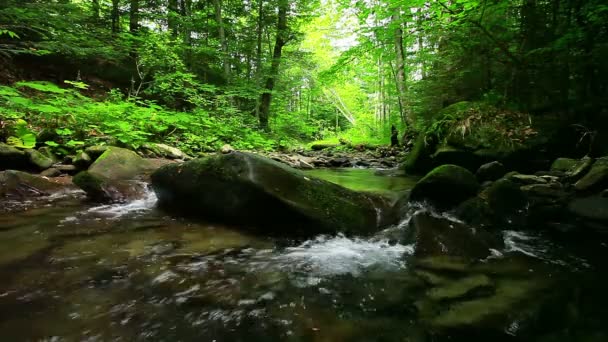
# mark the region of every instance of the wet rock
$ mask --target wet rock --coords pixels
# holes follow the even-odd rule
[[[492,320],[502,317],[504,320],[511,313],[518,309],[518,305],[532,298],[547,285],[534,279],[526,280],[515,280],[505,279],[497,282],[495,291],[493,295],[464,301],[460,301],[452,304],[445,310],[441,310],[437,316],[427,319],[428,324],[437,329],[448,329],[474,327],[480,327]]]
[[[30,159],[28,155],[23,151],[12,146],[0,142],[0,170],[13,169],[17,169],[22,170],[30,168]]]
[[[40,176],[47,177],[57,177],[61,175],[62,173],[60,170],[54,167],[52,167],[48,169],[41,172],[40,175]]]
[[[528,202],[526,195],[517,184],[507,179],[501,179],[495,182],[481,193],[480,197],[485,199],[496,217],[503,217],[503,218],[516,216],[525,208]]]
[[[144,187],[137,180],[141,179],[160,166],[150,160],[144,159],[132,151],[116,147],[110,147],[89,167],[88,171],[84,171],[76,175],[73,180],[75,184],[85,191],[90,199],[101,202],[124,202],[131,199],[137,198],[144,193]]]
[[[143,144],[142,149],[152,152],[157,158],[162,158],[173,159],[186,160],[193,159],[178,148],[170,146],[165,144],[155,143],[151,143],[149,144]]]
[[[91,146],[86,148],[85,151],[91,158],[93,160],[95,160],[110,148],[110,146],[100,145],[96,145],[98,146]]]
[[[577,191],[581,192],[585,192],[598,191],[604,188],[608,185],[608,157],[604,157],[596,160],[596,161],[591,168],[581,179],[576,182],[574,186]]]
[[[258,231],[287,235],[309,235],[320,233],[371,234],[392,219],[387,201],[377,196],[355,192],[329,182],[314,178],[278,162],[250,153],[233,152],[229,154],[194,160],[185,163],[164,166],[152,175],[152,185],[159,198],[159,204],[164,208],[190,215],[232,223],[243,223],[256,227]]]
[[[454,215],[464,222],[471,225],[478,226],[490,226],[494,221],[494,214],[487,201],[479,197],[473,197],[463,202],[454,209]]]
[[[55,162],[55,160],[43,154],[36,150],[30,149],[25,151],[29,158],[30,163],[35,170],[41,171],[45,170],[52,166]]]
[[[145,186],[141,183],[130,180],[122,179],[112,179],[92,173],[88,171],[82,171],[73,177],[73,183],[86,192],[88,198],[96,202],[105,203],[122,203],[142,197],[145,192]]]
[[[448,164],[457,165],[467,169],[472,172],[476,171],[482,163],[482,159],[473,153],[472,152],[453,147],[451,146],[445,145],[439,147],[431,157],[433,161],[433,165],[438,166]]]
[[[572,182],[578,181],[582,177],[589,171],[595,161],[589,157],[585,157],[579,160],[575,159],[563,158],[559,158],[555,160],[551,167],[551,171],[563,172],[565,177],[567,181]]]
[[[486,276],[481,274],[479,275],[473,275],[456,280],[444,283],[442,286],[436,287],[428,291],[427,295],[430,299],[435,301],[452,300],[467,296],[468,294],[482,290],[489,290],[493,289],[493,282]]]
[[[403,167],[406,172],[412,174],[423,174],[427,172],[432,169],[432,160],[430,156],[433,152],[435,147],[433,141],[429,139],[427,140],[424,134],[419,134],[414,143],[414,145],[410,153],[406,157]]]
[[[409,232],[410,236],[407,238],[406,242],[415,244],[415,256],[419,257],[432,256],[446,256],[459,257],[469,259],[481,259],[491,255],[490,249],[497,249],[502,247],[503,243],[500,237],[493,235],[481,228],[475,228],[443,218],[434,217],[426,213],[422,213],[414,216],[410,222]]]
[[[419,181],[417,183],[412,190],[410,197],[410,201],[428,201],[433,205],[441,209],[446,209],[451,208],[469,198],[475,196],[480,187],[474,175],[469,171],[461,167],[454,165],[444,165],[434,169]]]
[[[60,165],[55,165],[54,168],[55,168],[60,171],[60,172],[65,173],[72,175],[77,173],[78,172],[78,168],[77,170],[76,166],[69,164],[58,164]]]
[[[568,205],[568,209],[572,214],[584,219],[600,221],[603,222],[608,223],[608,198],[599,196],[590,196],[592,197],[579,198],[575,199]]]
[[[478,181],[482,182],[489,181],[493,181],[497,180],[501,178],[505,175],[507,171],[503,164],[497,161],[489,163],[480,166],[476,173],[476,178],[477,176]]]
[[[518,174],[512,174],[508,177],[504,177],[514,182],[516,182],[523,185],[538,184],[544,184],[549,182],[541,176],[532,175]]]
[[[72,161],[73,165],[77,168],[81,170],[84,170],[88,168],[92,163],[93,162],[91,157],[85,152],[80,152],[74,157]]]
[[[0,171],[0,197],[7,197],[23,199],[24,198],[46,195],[68,188],[65,184],[57,181],[54,181],[44,177],[14,170]]]
[[[470,271],[472,266],[471,260],[465,258],[452,256],[440,255],[438,256],[425,257],[415,261],[416,267],[437,272],[464,273]]]

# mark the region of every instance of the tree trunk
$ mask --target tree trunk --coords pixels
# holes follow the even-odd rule
[[[282,54],[282,50],[287,41],[288,28],[287,23],[287,13],[289,5],[288,0],[279,0],[278,9],[277,32],[276,39],[273,51],[273,57],[270,72],[266,82],[264,91],[260,98],[259,113],[259,120],[261,128],[269,132],[269,126],[268,124],[270,107],[272,98],[272,93],[275,84],[275,80],[278,75]]]
[[[120,29],[120,19],[119,4],[119,0],[112,0],[111,21],[112,19],[112,32],[114,33],[118,33]]]
[[[129,27],[130,31],[132,34],[136,33],[139,29],[139,0],[130,0],[130,18]]]
[[[177,21],[178,15],[178,0],[169,0],[168,7],[168,28],[172,33],[172,37],[177,39],[178,33]]]
[[[222,7],[221,0],[213,0],[213,3],[215,11],[215,16],[216,22],[218,26],[218,31],[221,47],[222,52],[223,68],[223,75],[226,82],[228,83],[230,78],[230,67],[228,49],[223,22],[222,15]]]
[[[396,60],[396,66],[395,79],[397,88],[400,117],[403,124],[407,123],[412,129],[414,121],[413,118],[407,118],[405,112],[406,79],[405,72],[405,55],[403,45],[403,33],[401,19],[400,8],[397,8],[391,18],[392,25],[395,25],[394,37],[394,41]]]
[[[100,7],[99,0],[92,0],[92,6],[93,18],[96,22],[97,21],[100,19]]]

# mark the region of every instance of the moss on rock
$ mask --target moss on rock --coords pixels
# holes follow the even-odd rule
[[[467,199],[475,196],[480,187],[474,175],[469,171],[461,167],[454,165],[443,165],[432,170],[415,185],[410,195],[410,201],[427,201],[441,209],[447,209],[455,206]]]
[[[266,232],[290,235],[308,235],[316,233],[325,233],[368,234],[387,224],[391,211],[386,200],[378,196],[356,192],[326,181],[314,178],[278,162],[250,153],[233,152],[228,154],[193,160],[182,164],[167,165],[152,174],[152,184],[159,198],[160,205],[168,209],[180,211],[186,214],[235,223],[248,224]]]

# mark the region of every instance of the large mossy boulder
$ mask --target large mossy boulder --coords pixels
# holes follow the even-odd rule
[[[453,207],[471,197],[475,196],[479,190],[480,186],[474,175],[466,169],[455,165],[443,165],[436,168],[430,172],[417,183],[412,190],[410,196],[410,201],[419,202],[425,201],[440,209],[448,209]]]
[[[0,172],[0,199],[4,197],[20,199],[39,196],[46,195],[69,188],[70,184],[65,184],[60,181],[49,179],[48,178],[19,171],[11,170],[8,170]]]
[[[201,218],[249,226],[265,233],[289,236],[308,236],[320,233],[343,233],[351,235],[366,235],[377,231],[379,227],[392,223],[389,207],[384,199],[374,195],[356,192],[326,181],[311,177],[297,170],[267,158],[249,153],[234,152],[227,154],[192,160],[181,164],[166,165],[152,174],[152,185],[159,199],[159,205],[167,210]]]
[[[474,171],[483,164],[495,160],[500,161],[509,169],[527,172],[548,168],[558,152],[570,155],[578,153],[574,147],[578,141],[576,133],[570,124],[570,118],[553,115],[534,116],[524,113],[498,108],[483,102],[465,102],[454,103],[438,112],[432,118],[433,125],[419,135],[428,141],[430,136],[438,143],[434,145],[416,143],[412,152],[406,159],[406,170],[410,172],[424,173],[436,166],[444,164],[455,164]]]
[[[103,154],[101,154],[89,168],[88,170],[91,174],[111,179],[118,179],[127,180],[132,179],[155,170],[151,163],[134,152],[127,149],[116,147],[108,147]]]
[[[160,166],[152,162],[141,157],[134,152],[126,149],[115,147],[108,147],[87,170],[80,173],[74,177],[73,182],[86,192],[88,197],[94,201],[103,202],[124,202],[141,196],[145,189],[139,181],[143,180],[149,174]]]
[[[415,141],[411,152],[407,154],[405,161],[403,164],[403,169],[410,174],[424,174],[433,167],[431,155],[435,148],[432,138],[428,140],[425,134],[419,134]]]

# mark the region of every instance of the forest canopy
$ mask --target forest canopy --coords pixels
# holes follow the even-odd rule
[[[464,101],[520,112],[574,116],[583,127],[598,127],[606,115],[608,63],[608,5],[599,0],[440,1],[402,0],[244,0],[5,0],[0,5],[0,52],[1,66],[0,110],[5,138],[21,127],[21,135],[52,130],[56,133],[37,143],[77,145],[112,138],[135,149],[148,141],[168,142],[191,152],[214,150],[226,143],[245,149],[275,149],[295,146],[315,140],[345,140],[375,144],[388,144],[392,125],[409,135],[432,130],[446,115],[439,115],[445,107]]]

